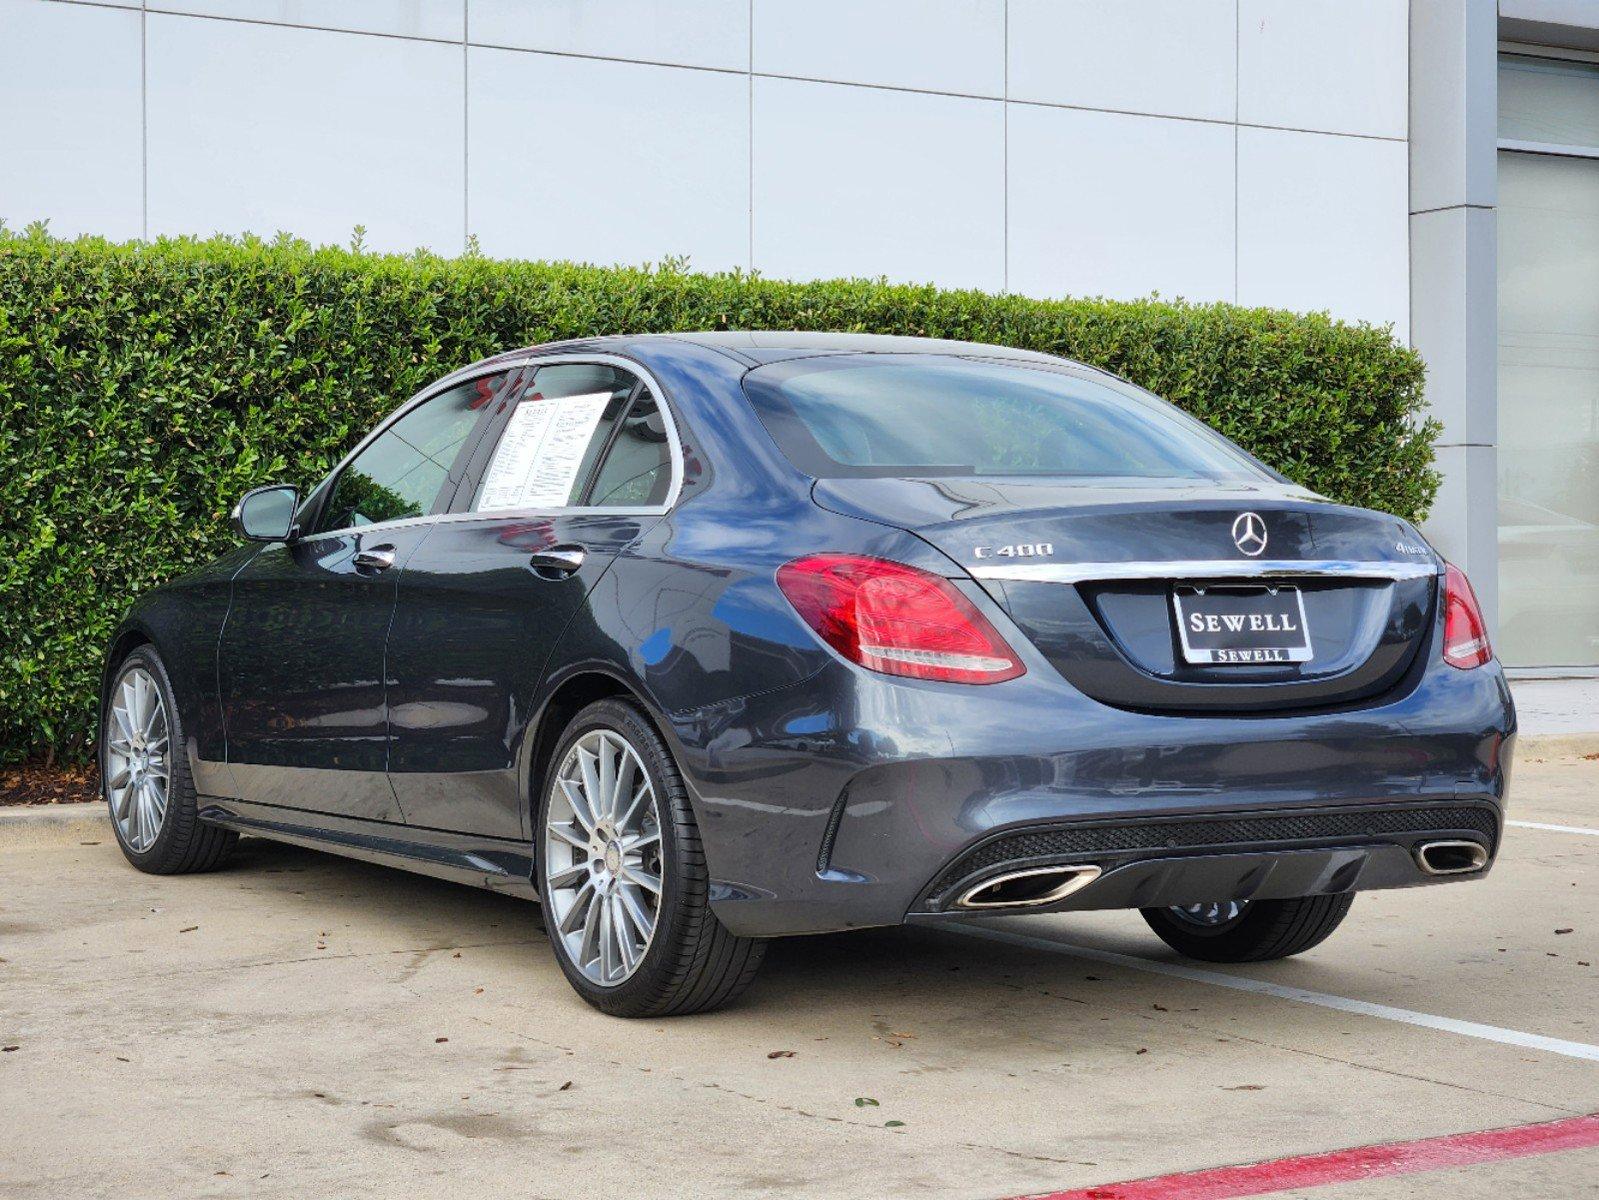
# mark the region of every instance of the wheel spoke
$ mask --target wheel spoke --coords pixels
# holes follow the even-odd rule
[[[599,924],[600,971],[603,980],[609,982],[616,973],[618,963],[613,914],[609,896],[601,896],[598,902],[600,907]]]
[[[145,738],[147,743],[159,725],[164,724],[164,714],[158,699],[151,704],[142,724],[141,732]]]
[[[636,931],[641,942],[647,942],[653,930],[653,920],[631,888],[625,885],[617,891],[620,906]]]
[[[147,716],[148,707],[145,676],[142,671],[134,673],[131,678],[132,686],[132,701],[129,712],[130,718],[133,722],[136,730],[141,731]]]
[[[549,874],[547,882],[552,889],[559,889],[568,887],[588,877],[588,863],[574,863],[566,868],[554,871]]]
[[[570,907],[560,921],[559,928],[563,934],[573,933],[586,924],[595,896],[592,882],[586,880],[577,890]]]
[[[575,849],[587,852],[589,848],[589,843],[587,838],[580,830],[570,825],[565,825],[552,823],[547,826],[549,834]]]
[[[648,891],[657,896],[661,894],[661,882],[659,876],[649,872],[640,867],[624,863],[621,873],[623,879]]]
[[[619,752],[607,736],[601,733],[596,758],[597,777],[591,794],[596,812],[602,817],[615,817],[615,787],[617,772],[616,758]]]
[[[112,708],[112,715],[122,735],[122,745],[130,746],[135,737],[135,733],[131,714],[127,710],[127,698],[125,695],[122,703]]]
[[[125,787],[131,775],[131,770],[127,762],[122,762],[108,781],[108,787],[114,790],[120,788]]]
[[[635,764],[632,754],[626,747],[621,747],[619,759],[611,784],[607,802],[618,830],[623,832],[627,829],[635,811],[633,780],[635,773]],[[623,808],[624,800],[628,801],[625,812]]]
[[[580,745],[577,752],[579,765],[582,777],[582,791],[588,804],[590,813],[597,822],[606,815],[600,806],[603,798],[598,782],[596,755],[586,750]]]
[[[136,849],[143,849],[145,844],[145,831],[147,820],[147,799],[142,785],[135,785],[133,832],[132,839]]]
[[[622,847],[624,854],[640,853],[646,848],[660,844],[660,835],[658,830],[650,830],[622,840]]]
[[[130,802],[134,790],[130,783],[122,786],[120,793],[113,796],[114,811],[118,820],[123,826],[125,834],[127,831],[127,823],[130,813]]]
[[[612,911],[611,922],[621,960],[621,965],[627,973],[631,973],[636,964],[636,949],[633,943],[633,938],[619,900],[614,896],[609,899]]]
[[[562,777],[558,782],[573,812],[576,823],[583,828],[585,832],[592,834],[596,824],[596,819],[589,807],[580,784]]]
[[[634,819],[641,807],[652,794],[652,790],[647,779],[641,781],[631,797],[626,811],[617,821],[618,829],[627,830],[632,828]]]

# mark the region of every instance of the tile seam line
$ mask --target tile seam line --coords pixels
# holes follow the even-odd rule
[[[1398,144],[1404,145],[1408,139],[1403,136],[1321,129],[1088,105],[869,82],[747,70],[742,67],[726,67],[555,50],[467,39],[463,41],[468,47],[582,60],[672,69],[851,88],[1018,105],[1050,109],[1152,119]],[[150,14],[267,28],[311,31],[451,47],[462,45],[463,39],[448,39],[319,25],[282,22],[152,7],[142,10]],[[47,3],[129,11],[125,6],[95,3],[91,0],[43,0]]]

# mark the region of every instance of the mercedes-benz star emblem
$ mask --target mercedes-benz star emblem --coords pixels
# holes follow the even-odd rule
[[[1243,512],[1234,521],[1231,528],[1231,533],[1238,550],[1244,554],[1252,557],[1260,555],[1265,550],[1267,543],[1267,531],[1263,520],[1256,512]]]

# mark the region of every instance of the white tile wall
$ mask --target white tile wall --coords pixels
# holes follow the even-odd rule
[[[1202,301],[1234,298],[1234,131],[1227,125],[1034,106],[1015,106],[1010,114],[1009,197],[1009,286],[1015,291],[1038,296],[1088,295],[1133,298],[1153,293]]]
[[[747,71],[749,60],[749,0],[470,0],[469,37],[474,43],[654,62]]]
[[[465,0],[149,0],[149,9],[302,26],[386,34],[395,36],[461,41],[465,32]]]
[[[1238,192],[1238,302],[1248,305],[1268,305],[1300,310],[1328,309],[1337,317],[1394,323],[1398,337],[1408,338],[1409,281],[1406,148],[1404,142],[1249,128],[1239,129]]]
[[[61,232],[276,232],[344,243],[359,222],[375,248],[457,250],[472,231],[489,253],[634,262],[687,254],[697,268],[752,267],[779,278],[863,275],[1038,294],[1176,295],[1312,308],[1406,326],[1406,0],[569,0],[150,0],[150,14],[51,0],[0,0],[0,102],[10,114],[0,214],[12,224],[47,215]],[[139,25],[148,30],[142,95]]]
[[[696,269],[715,270],[747,265],[749,248],[748,85],[745,76],[473,47],[469,65],[470,129],[469,225],[487,254],[506,257],[565,258],[608,264],[658,261],[665,255],[686,255]]]
[[[1004,282],[1004,167],[1003,104],[991,101],[757,77],[753,90],[753,153],[754,267],[773,277],[886,276],[893,280],[999,290]]]
[[[1010,98],[1089,108],[1232,121],[1235,107],[1236,0],[1009,0]]]
[[[1005,0],[851,0],[754,0],[753,56],[756,72],[994,97],[1004,96]]]
[[[140,18],[136,13],[71,5],[43,5],[34,0],[0,0],[0,113],[4,113],[3,165],[0,169],[0,214],[13,229],[46,218],[55,234],[95,233],[119,239],[140,235],[142,175],[138,97],[140,74]],[[83,63],[94,63],[94,71],[81,70]]]
[[[1240,122],[1270,126],[1394,138],[1405,138],[1408,118],[1408,0],[1239,0],[1238,82]]]
[[[423,245],[451,253],[462,246],[464,173],[463,56],[460,46],[151,14],[147,19],[149,233],[289,231],[319,242],[347,242],[356,224],[364,224],[371,247],[402,249]]]

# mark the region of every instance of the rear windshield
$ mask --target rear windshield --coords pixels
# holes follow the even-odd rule
[[[1120,478],[1222,480],[1271,478],[1261,466],[1227,440],[1165,402],[1129,386],[1062,370],[970,359],[888,355],[815,358],[760,368],[745,376],[745,390],[774,439],[799,470],[818,478],[861,476],[1042,476],[1096,479]]]

